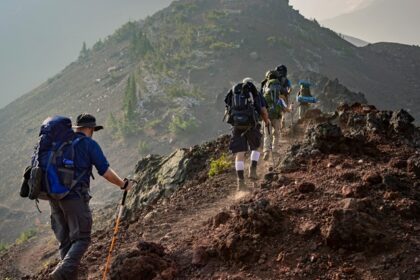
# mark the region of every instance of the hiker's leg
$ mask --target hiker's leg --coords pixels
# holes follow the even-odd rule
[[[260,155],[258,151],[261,145],[261,142],[262,136],[260,131],[259,128],[252,128],[247,135],[247,139],[251,150],[251,164],[249,168],[249,177],[254,180],[258,179],[257,172],[257,166]]]
[[[59,247],[60,255],[61,259],[65,259],[64,258],[70,248],[71,244],[68,225],[63,212],[59,205],[59,201],[54,200],[50,200],[51,216],[50,215],[51,221],[51,227],[59,243]]]
[[[298,119],[301,120],[302,118],[302,107],[300,104],[298,107]]]
[[[272,128],[268,128],[264,126],[263,135],[263,148],[264,160],[268,160],[270,151],[271,151],[272,147],[272,136],[271,134],[273,130]],[[271,129],[271,132],[268,130]]]
[[[241,190],[245,188],[244,173],[244,165],[245,153],[248,149],[248,144],[245,135],[242,134],[246,131],[242,129],[233,128],[231,141],[229,147],[232,153],[236,154],[235,159],[235,168],[237,176],[237,190]]]
[[[273,133],[273,143],[272,141],[273,152],[278,153],[280,141],[281,132],[280,134],[281,124],[281,119],[274,119],[273,121],[272,119]]]
[[[65,257],[60,263],[54,272],[60,275],[64,275],[68,279],[77,279],[78,269],[81,259],[88,248],[91,240],[92,219],[92,215],[87,201],[80,199],[74,200],[64,200],[60,201],[61,208],[62,208],[68,222],[69,230],[69,234],[71,242],[71,246]]]
[[[237,176],[237,190],[240,191],[245,189],[246,187],[244,174],[244,170],[245,166],[244,167],[245,152],[239,152],[236,154],[235,161],[235,168]]]
[[[239,152],[236,154],[235,161],[235,169],[237,174],[237,178],[240,179],[244,179],[244,168],[245,152]]]

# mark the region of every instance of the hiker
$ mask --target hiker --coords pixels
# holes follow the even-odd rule
[[[253,180],[258,179],[257,170],[257,166],[259,159],[261,153],[257,150],[260,148],[262,135],[260,131],[260,125],[258,121],[260,115],[266,126],[270,126],[270,122],[266,108],[262,106],[262,100],[258,91],[251,78],[245,78],[242,82],[235,85],[228,93],[225,99],[227,117],[227,122],[232,125],[232,135],[229,148],[236,155],[235,160],[235,168],[237,175],[237,190],[241,191],[246,189],[244,170],[245,152],[251,150],[251,162],[249,169],[248,177]]]
[[[290,81],[287,77],[288,71],[287,67],[284,65],[280,65],[276,67],[276,70],[278,75],[278,79],[280,82],[282,88],[281,89],[281,94],[282,98],[285,102],[288,107],[291,110],[292,107],[290,105],[289,98],[292,90]],[[282,115],[281,125],[281,129],[284,129],[285,125],[285,121],[286,113]],[[286,112],[290,112],[292,111],[288,111]]]
[[[314,103],[318,101],[313,97],[311,93],[310,86],[311,86],[310,82],[305,81],[301,80],[300,82],[299,80],[300,89],[297,95],[298,109],[298,117],[300,121],[304,116],[308,109],[309,109],[310,103]]]
[[[286,81],[281,82],[280,80],[285,77],[279,74],[277,70],[267,72],[266,80],[262,89],[263,96],[266,101],[269,118],[271,123],[271,127],[267,127],[264,131],[264,135],[263,156],[264,160],[268,160],[271,152],[272,156],[277,153],[280,141],[280,131],[282,127],[282,122],[285,112],[291,112],[291,106],[288,106],[286,99],[289,93],[289,88],[290,82]]]
[[[50,275],[50,279],[59,280],[65,279],[70,280],[77,279],[79,264],[91,241],[92,215],[89,205],[89,201],[91,197],[89,193],[90,179],[93,165],[97,169],[98,173],[111,183],[125,191],[131,190],[133,184],[130,180],[120,178],[115,171],[110,166],[100,147],[95,140],[92,139],[93,133],[100,130],[104,127],[96,125],[96,121],[95,117],[89,114],[82,114],[77,117],[77,122],[75,128],[76,139],[80,138],[79,142],[74,148],[74,162],[76,177],[82,174],[80,179],[68,194],[60,200],[49,199],[51,210],[51,227],[56,237],[60,244],[59,248],[61,260],[54,270]]]

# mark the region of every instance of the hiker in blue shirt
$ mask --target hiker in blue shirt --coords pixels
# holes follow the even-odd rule
[[[71,191],[67,196],[60,200],[50,200],[51,214],[51,226],[57,239],[61,245],[59,247],[61,260],[54,270],[50,275],[50,279],[59,280],[70,280],[77,279],[79,264],[91,241],[92,219],[92,214],[89,205],[91,197],[89,193],[90,179],[92,175],[92,168],[94,165],[99,174],[112,183],[123,190],[128,191],[132,186],[133,182],[120,178],[110,166],[98,143],[92,139],[94,132],[103,129],[103,126],[96,125],[96,120],[91,114],[82,114],[77,117],[77,124],[74,128],[77,136],[82,138],[75,148],[74,163],[76,171],[76,177],[82,175],[76,186]]]

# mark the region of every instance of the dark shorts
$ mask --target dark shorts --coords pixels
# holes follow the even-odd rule
[[[251,127],[253,128],[245,129],[233,128],[232,135],[229,148],[232,153],[245,152],[251,150],[257,150],[261,145],[262,135],[259,127]]]

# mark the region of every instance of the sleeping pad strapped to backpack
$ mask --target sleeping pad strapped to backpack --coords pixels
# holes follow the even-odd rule
[[[72,124],[69,118],[60,116],[56,116],[51,118],[47,118],[43,123],[40,130],[38,143],[35,148],[32,158],[31,166],[25,170],[24,182],[27,181],[26,187],[29,191],[21,190],[21,197],[26,195],[31,199],[56,199],[58,200],[64,198],[78,182],[86,172],[82,172],[76,179],[75,174],[74,158],[75,154],[75,147],[84,137],[78,137],[72,128]]]

